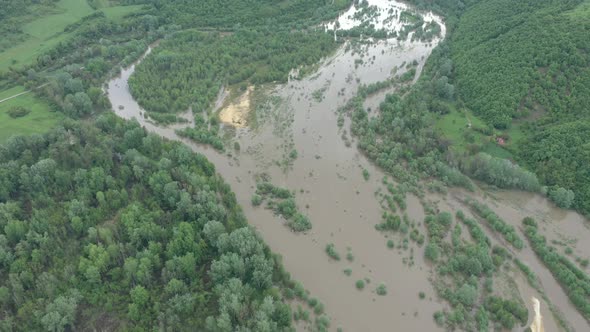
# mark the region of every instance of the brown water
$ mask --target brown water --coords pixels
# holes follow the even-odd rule
[[[531,268],[537,276],[546,295],[553,305],[562,315],[574,331],[590,331],[590,324],[576,309],[570,301],[567,295],[551,273],[537,257],[530,247],[523,232],[522,221],[526,216],[533,216],[539,223],[539,229],[548,240],[565,238],[575,242],[574,252],[585,258],[590,255],[590,245],[585,241],[579,241],[589,237],[588,221],[579,214],[572,211],[566,211],[558,208],[541,195],[518,191],[490,191],[473,194],[462,190],[452,189],[447,198],[454,210],[461,209],[466,212],[470,209],[461,202],[467,197],[471,197],[487,204],[500,217],[517,228],[519,234],[526,244],[521,251],[511,250],[512,254]],[[523,278],[523,282],[519,282],[519,289],[526,295],[534,292],[542,304],[543,323],[547,331],[553,330],[550,326],[557,326],[553,316],[549,312],[549,304],[541,298],[540,294],[524,284],[527,280]],[[504,240],[489,232],[487,233],[494,243],[498,243],[509,249],[511,248]],[[534,309],[529,300],[530,296],[523,296],[529,310],[529,321],[532,321]],[[559,251],[563,254],[563,248]]]
[[[143,111],[131,96],[126,80],[134,73],[134,66],[124,69],[120,76],[110,81],[107,90],[114,112],[126,119],[134,118],[149,131],[170,139],[180,141],[206,156],[231,186],[250,223],[256,228],[273,251],[282,255],[285,268],[326,306],[326,311],[332,320],[331,328],[343,327],[345,331],[433,331],[438,329],[432,318],[434,312],[445,308],[445,304],[438,301],[429,279],[432,274],[431,267],[423,261],[423,249],[411,244],[413,252],[387,249],[385,237],[373,228],[381,220],[381,209],[373,193],[380,187],[384,174],[370,163],[354,146],[347,147],[337,126],[336,109],[352,97],[360,84],[382,81],[390,77],[394,68],[403,73],[403,64],[418,60],[420,70],[436,43],[404,42],[389,40],[363,47],[364,64],[357,67],[354,62],[361,56],[344,46],[323,62],[318,71],[309,77],[272,88],[269,93],[280,98],[279,105],[257,115],[257,129],[238,128],[235,139],[240,143],[241,151],[230,156],[179,137],[174,130],[190,124],[161,127],[144,118]],[[283,224],[281,219],[262,207],[253,208],[250,201],[255,189],[255,174],[268,173],[274,184],[297,191],[297,203],[313,224],[313,229],[305,234],[296,234]],[[499,214],[516,225],[530,210],[547,217],[547,229],[566,229],[565,235],[579,239],[588,232],[578,214],[561,212],[536,196],[529,197],[519,192],[496,193],[502,199],[494,204]],[[539,275],[548,296],[564,313],[569,322],[579,331],[588,331],[590,327],[571,305],[563,291],[530,250],[526,249],[517,255]],[[442,208],[467,210],[456,198],[466,194],[456,189],[446,197],[431,196],[439,201]],[[425,215],[417,197],[409,196],[407,212],[411,219],[421,222]],[[542,297],[525,282],[517,282],[531,313],[530,296]],[[332,242],[342,257],[340,262],[331,261],[325,253],[325,246]],[[541,309],[548,332],[556,325],[543,300]],[[372,281],[360,292],[354,287],[355,280],[368,278]],[[378,283],[385,283],[388,291],[387,296],[377,296],[374,291]],[[578,242],[574,250],[580,255],[590,253],[586,243]],[[324,88],[322,102],[312,99],[312,92]],[[297,150],[298,158],[289,162],[288,154],[293,149]],[[346,261],[347,247],[354,254],[354,262]],[[362,175],[363,168],[369,171],[370,179],[366,182]],[[509,204],[516,204],[529,210],[519,212]],[[346,268],[352,268],[352,276],[348,277],[342,271]],[[415,263],[411,266],[403,262],[412,256]],[[426,300],[420,300],[417,294],[422,291],[426,293]],[[378,98],[370,101],[373,108],[378,106]],[[396,247],[401,239],[393,237]],[[514,203],[520,198],[525,203]]]

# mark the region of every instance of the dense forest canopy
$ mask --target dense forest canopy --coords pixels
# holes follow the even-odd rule
[[[590,101],[587,81],[590,76],[587,65],[589,57],[585,51],[590,47],[590,42],[587,37],[590,27],[590,22],[571,17],[568,12],[582,1],[577,0],[567,1],[483,1],[464,13],[452,38],[453,51],[456,67],[456,79],[460,96],[473,111],[491,124],[499,128],[509,127],[513,118],[526,116],[532,112],[545,112],[562,117],[576,118],[588,112],[586,108]]]
[[[585,213],[590,213],[590,164],[588,160],[590,135],[587,128],[590,121],[590,38],[590,8],[587,1],[579,0],[552,1],[522,0],[517,1],[499,0],[484,1],[476,0],[463,2],[465,6],[457,6],[457,2],[413,0],[417,5],[443,13],[450,22],[451,33],[448,42],[453,69],[448,79],[456,88],[456,108],[465,107],[492,126],[501,130],[518,126],[517,132],[522,138],[509,147],[516,160],[537,174],[542,183],[552,188],[563,187],[575,192],[574,207]],[[506,138],[510,141],[511,137],[507,133]]]
[[[262,28],[258,30],[240,30],[228,36],[221,36],[217,34],[190,30],[181,32],[166,40],[148,57],[138,67],[129,82],[132,93],[137,100],[146,110],[160,113],[186,111],[190,105],[195,112],[200,112],[208,109],[222,85],[239,83],[247,81],[253,84],[272,82],[286,82],[290,69],[303,65],[312,65],[337,46],[332,36],[323,32],[303,32],[277,31],[270,28]]]
[[[340,45],[316,24],[333,18],[352,1],[346,0],[122,0],[89,2],[95,9],[104,3],[145,5],[118,21],[98,11],[65,28],[66,37],[22,69],[10,69],[0,77],[0,86],[40,87],[34,92],[69,117],[91,121],[68,120],[47,134],[13,138],[0,147],[0,283],[0,330],[86,330],[97,329],[195,331],[279,331],[291,328],[291,312],[283,296],[293,298],[292,284],[276,259],[247,224],[230,189],[215,172],[213,165],[181,144],[169,142],[147,133],[134,122],[123,122],[111,114],[99,114],[112,108],[101,87],[106,78],[137,59],[154,40],[163,41],[139,67],[129,82],[134,96],[150,112],[173,113],[192,107],[196,112],[196,125],[184,135],[224,149],[216,131],[217,118],[204,119],[201,111],[208,109],[223,84],[243,90],[250,84],[285,82],[291,69],[316,63]],[[358,137],[359,148],[400,182],[398,198],[428,181],[429,190],[445,192],[445,185],[475,187],[467,175],[502,187],[539,191],[542,185],[549,185],[548,194],[558,205],[590,212],[590,57],[590,6],[581,0],[464,0],[409,0],[418,6],[445,14],[449,37],[432,53],[416,86],[399,84],[404,94],[387,96],[374,117],[364,108],[363,99],[384,86],[362,86],[358,95],[339,111],[352,115],[351,133]],[[451,214],[430,212],[424,222],[428,235],[425,256],[456,281],[438,293],[454,307],[446,316],[448,328],[487,329],[491,320],[508,328],[527,322],[527,311],[521,304],[493,296],[478,304],[477,287],[502,266],[506,257],[488,240],[476,221],[460,215],[453,231]],[[432,127],[436,120],[451,109],[468,109],[497,129],[509,129],[518,123],[523,138],[510,150],[523,167],[484,153],[457,155],[449,147],[450,143]],[[53,7],[55,0],[0,0],[0,34],[11,33],[11,41],[23,37],[20,27],[33,6]],[[588,317],[587,300],[579,301],[577,282],[569,282],[561,264],[580,274],[552,252],[545,252],[545,241],[529,228],[527,236],[533,248],[572,291],[568,292]],[[471,205],[476,213],[518,250],[524,245],[514,229],[484,206]],[[300,231],[312,227],[290,196],[276,205],[276,211],[292,218],[290,227]],[[400,216],[384,215],[383,229],[403,227]],[[460,222],[468,227],[474,243],[461,240]],[[417,69],[405,74],[410,82]]]
[[[272,287],[281,283],[275,263],[267,248],[247,226],[229,186],[222,181],[208,161],[179,143],[172,143],[147,133],[134,122],[123,122],[112,114],[98,118],[95,126],[71,121],[43,136],[15,137],[0,147],[0,278],[5,281],[0,286],[1,330],[79,330],[95,328],[149,330],[156,326],[163,330],[177,331],[249,329],[259,331],[279,331],[291,325],[290,308],[281,302],[281,296]]]
[[[129,82],[133,95],[146,110],[160,113],[186,111],[190,105],[197,112],[207,109],[221,87],[247,81],[253,84],[286,81],[290,70],[299,66],[313,64],[336,47],[333,37],[321,30],[309,29],[309,25],[335,17],[340,9],[348,5],[350,1],[315,1],[305,0],[275,1],[271,0],[257,1],[230,0],[220,1],[187,1],[153,1],[155,12],[161,19],[182,27],[216,28],[231,31],[229,35],[209,34],[191,30],[176,34],[164,42],[139,67]]]
[[[171,23],[180,25],[184,28],[197,27],[211,27],[231,29],[241,26],[282,25],[287,24],[305,28],[312,23],[317,23],[329,19],[334,18],[337,12],[345,8],[350,4],[350,0],[179,0],[129,0],[130,3],[141,3],[152,4],[157,15],[162,17]]]

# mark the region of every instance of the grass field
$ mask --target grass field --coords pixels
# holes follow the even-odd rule
[[[34,94],[28,93],[7,101],[0,103],[0,144],[5,142],[10,136],[23,134],[26,135],[45,132],[56,125],[64,117],[61,113],[52,111],[49,105],[35,96]],[[21,106],[31,110],[31,113],[21,118],[11,118],[7,113],[10,108],[15,106]],[[0,100],[25,91],[23,87],[20,86],[0,92]]]
[[[144,5],[132,5],[128,6],[117,6],[102,8],[101,11],[103,11],[107,17],[108,18],[114,21],[118,21],[122,19],[123,19],[124,16],[129,14],[140,10],[143,6]]]
[[[462,152],[467,150],[468,145],[475,144],[480,146],[480,151],[485,152],[493,156],[503,158],[512,159],[513,156],[511,152],[495,143],[491,135],[485,135],[473,128],[484,128],[488,126],[481,120],[466,110],[460,111],[453,108],[450,104],[451,112],[442,116],[437,120],[436,127],[445,137],[451,141],[453,149]],[[502,132],[495,130],[495,135],[508,134],[511,138],[507,143],[507,147],[514,145],[523,135],[518,125],[513,125],[509,130]]]
[[[93,13],[94,9],[90,6],[86,0],[59,0],[53,13],[43,15],[24,25],[23,31],[27,37],[24,41],[20,42],[0,53],[0,72],[5,71],[11,66],[17,68],[31,63],[42,53],[68,37],[69,33],[63,33],[65,27]],[[140,5],[107,7],[111,3],[103,0],[99,5],[101,9],[109,19],[118,21],[128,14],[137,11],[143,7]]]
[[[450,105],[452,109],[451,112],[440,117],[435,127],[441,131],[445,137],[451,140],[454,146],[464,151],[469,143],[465,136],[468,133],[472,133],[474,137],[474,143],[481,143],[481,134],[469,128],[469,124],[470,122],[472,127],[483,127],[486,125],[480,119],[470,114],[466,114],[465,112],[461,112],[455,109]]]
[[[570,11],[565,13],[565,14],[574,19],[581,19],[585,20],[589,18],[590,16],[590,0],[586,0],[586,1],[577,6],[576,8]]]
[[[5,71],[11,65],[17,68],[30,63],[35,59],[44,51],[49,49],[68,36],[63,31],[67,25],[74,23],[84,17],[91,14],[93,10],[88,4],[86,0],[61,0],[56,4],[59,12],[41,17],[24,25],[23,30],[28,37],[26,40],[0,53],[0,71]]]

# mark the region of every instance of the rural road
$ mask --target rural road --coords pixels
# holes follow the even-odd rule
[[[5,98],[1,100],[0,99],[0,103],[2,103],[11,99],[18,97],[18,96],[26,94],[32,91],[33,90],[29,90],[22,92],[9,97]],[[50,83],[46,83],[34,88],[37,89],[38,89]]]

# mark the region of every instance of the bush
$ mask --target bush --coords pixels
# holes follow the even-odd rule
[[[522,249],[524,244],[522,240],[518,235],[514,227],[508,224],[491,210],[489,207],[472,199],[467,199],[466,202],[481,218],[485,219],[491,228],[501,234],[505,240],[512,244],[516,249]]]
[[[380,283],[376,289],[376,291],[377,295],[382,296],[386,295],[387,293],[387,289],[385,285],[381,283],[381,285]]]
[[[367,169],[363,169],[362,174],[363,174],[363,178],[367,181],[369,180],[370,176],[370,174]]]
[[[394,243],[393,240],[389,239],[387,242],[387,247],[391,249],[395,248],[394,247]]]
[[[456,295],[457,300],[466,307],[472,307],[475,302],[477,298],[478,294],[477,289],[473,286],[469,284],[465,283],[458,290],[455,295]]]
[[[540,234],[538,234],[536,224],[531,218],[525,218],[522,222],[526,224],[525,233],[533,250],[535,253],[559,282],[574,305],[584,317],[590,318],[590,300],[587,298],[590,293],[590,279],[586,273],[581,270],[566,257],[559,254],[555,248],[547,245],[545,237]]]
[[[340,256],[338,252],[336,250],[334,244],[331,243],[326,246],[325,250],[329,257],[333,259],[338,261],[340,260]]]
[[[254,194],[251,201],[253,206],[258,206],[262,203],[263,199],[262,196],[258,195],[259,194]]]
[[[442,327],[444,324],[444,314],[442,311],[438,311],[434,313],[433,317],[437,325]]]
[[[299,232],[306,231],[312,228],[312,225],[308,218],[304,215],[300,213],[296,213],[292,220],[288,223],[289,227],[296,232]]]
[[[354,261],[354,256],[351,251],[348,251],[347,254],[346,259],[351,262]]]
[[[539,191],[541,187],[536,175],[524,169],[508,160],[491,156],[485,153],[480,153],[466,159],[461,164],[461,170],[472,177],[501,188],[509,188],[520,189],[533,192]]]
[[[322,303],[318,302],[314,309],[314,313],[317,315],[319,315],[323,313],[324,311],[324,305]]]
[[[20,106],[14,106],[9,109],[7,113],[12,118],[19,118],[23,117],[27,115],[31,112],[30,110]]]
[[[275,208],[275,212],[280,215],[284,217],[285,219],[289,219],[294,216],[297,210],[296,204],[294,200],[291,198],[289,198],[277,204]]]
[[[436,243],[429,242],[431,243],[428,243],[425,249],[425,254],[424,252],[425,258],[426,258],[433,262],[435,262],[438,260],[440,249]]]
[[[558,207],[566,209],[570,208],[574,202],[575,196],[574,191],[570,190],[560,187],[555,187],[548,191],[548,196]]]
[[[365,286],[365,284],[364,280],[361,279],[356,281],[355,285],[358,290],[363,290]]]

